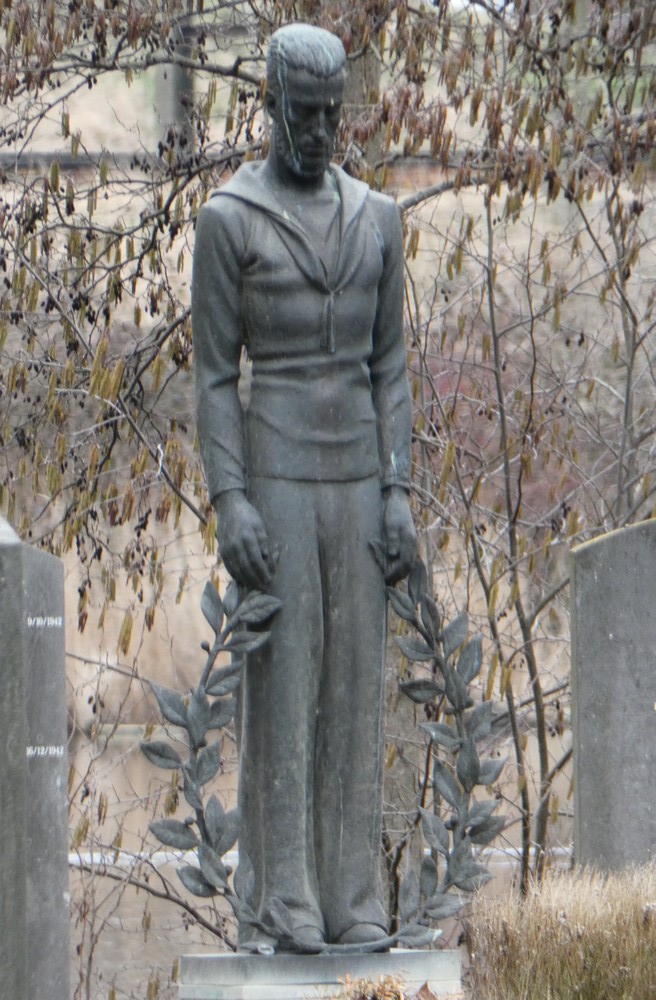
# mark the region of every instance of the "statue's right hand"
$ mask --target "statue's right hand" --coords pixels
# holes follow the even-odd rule
[[[270,551],[266,529],[260,515],[241,490],[236,489],[227,491],[219,495],[215,502],[215,508],[217,516],[217,537],[221,556],[226,567],[237,583],[249,589],[264,590],[272,578],[270,563]]]

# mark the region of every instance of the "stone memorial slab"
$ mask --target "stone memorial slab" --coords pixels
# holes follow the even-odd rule
[[[67,785],[68,778],[64,648],[63,567],[58,558],[21,543],[5,523],[0,538],[0,617],[2,640],[0,667],[4,689],[9,683],[11,709],[2,706],[2,720],[8,713],[8,739],[2,726],[0,770],[3,774],[2,821],[3,842],[0,947],[8,949],[7,940],[13,941],[11,962],[17,967],[22,953],[25,957],[25,976],[23,986],[18,972],[16,989],[5,995],[10,1000],[69,1000],[68,942],[69,936]]]
[[[649,861],[656,852],[656,569],[656,519],[618,530],[573,549],[571,557],[573,726],[575,782],[575,856],[578,864],[592,864],[612,870]]]
[[[4,1000],[23,1000],[26,996],[26,912],[26,785],[27,765],[25,750],[27,739],[21,630],[20,626],[22,595],[16,581],[20,565],[20,541],[6,523],[0,519],[0,634],[2,638],[0,657],[0,682],[3,686],[0,701],[0,842],[2,849],[0,869],[0,997]]]
[[[461,991],[461,968],[459,952],[450,950],[436,951],[418,951],[395,949],[388,953],[339,955],[294,955],[284,954],[269,956],[237,954],[182,956],[178,1000],[309,1000],[337,995],[343,987],[345,979],[368,979],[376,983],[385,977],[397,977],[409,991],[417,991],[426,983],[439,998],[459,995]]]

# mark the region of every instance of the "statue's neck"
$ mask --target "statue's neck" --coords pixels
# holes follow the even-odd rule
[[[265,164],[265,175],[268,181],[278,188],[289,193],[300,200],[316,198],[318,194],[332,189],[329,171],[325,171],[316,178],[303,178],[290,169],[278,152],[274,143],[272,141]]]

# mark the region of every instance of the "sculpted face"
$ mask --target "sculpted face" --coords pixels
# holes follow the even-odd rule
[[[298,179],[305,182],[315,182],[321,179],[329,164],[333,150],[335,137],[341,114],[345,79],[343,71],[325,79],[318,78],[305,70],[289,69],[285,79],[276,93],[269,93],[268,106],[274,122],[274,140],[277,155],[287,169]]]

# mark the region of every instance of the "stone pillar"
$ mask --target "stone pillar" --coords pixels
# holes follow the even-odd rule
[[[25,752],[27,729],[25,709],[22,641],[20,624],[22,599],[21,587],[15,582],[19,579],[21,546],[19,539],[4,521],[0,520],[0,634],[2,638],[0,649],[0,683],[2,690],[0,702],[0,997],[4,1000],[27,1000],[26,927],[26,785],[27,765]]]
[[[69,1000],[69,926],[67,784],[68,780],[64,645],[63,566],[57,558],[21,543],[5,522],[0,522],[0,674],[11,693],[6,708],[3,695],[0,716],[12,736],[6,739],[3,723],[0,743],[2,858],[2,884],[0,949],[8,949],[7,936],[13,943],[10,960],[15,968],[16,988],[6,994],[13,1000],[45,998],[52,1000]],[[20,971],[20,956],[24,956],[24,969]]]
[[[191,122],[191,113],[194,101],[194,81],[192,71],[182,67],[173,62],[158,69],[155,108],[157,114],[165,130],[170,126],[174,126],[179,136],[185,136],[189,145],[189,154],[194,137]],[[175,26],[173,33],[176,44],[176,51],[181,57],[189,58],[192,51],[192,33],[190,29]]]
[[[646,862],[656,855],[656,564],[656,519],[613,532],[574,549],[571,556],[573,725],[575,788],[575,858],[578,864],[593,864],[609,871]]]

